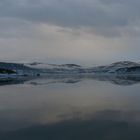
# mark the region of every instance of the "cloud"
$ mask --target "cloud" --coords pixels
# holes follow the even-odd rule
[[[30,22],[34,24],[44,23],[48,24],[52,24],[63,27],[68,28],[90,28],[94,31],[93,33],[105,36],[109,36],[122,35],[123,30],[128,26],[133,29],[134,28],[132,23],[134,23],[140,20],[140,16],[139,14],[140,10],[138,5],[140,4],[139,0],[121,0],[116,1],[114,0],[86,0],[88,1],[80,0],[46,0],[39,0],[41,1],[33,0],[0,0],[0,18],[16,18],[20,20],[24,20]]]
[[[64,63],[72,62],[79,63],[102,64],[120,60],[139,60],[139,50],[140,24],[140,8],[139,10],[140,1],[136,0],[85,0],[24,0],[0,0],[0,60],[17,60],[22,61],[31,60],[44,61]]]

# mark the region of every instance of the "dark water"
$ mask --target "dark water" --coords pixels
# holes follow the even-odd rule
[[[140,138],[140,85],[138,77],[88,77],[84,78],[80,77],[62,77],[56,77],[54,78],[46,78],[34,79],[30,81],[23,80],[19,81],[2,81],[0,88],[0,140],[139,140]]]

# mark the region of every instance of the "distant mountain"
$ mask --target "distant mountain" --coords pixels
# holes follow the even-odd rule
[[[56,74],[54,75],[60,74],[58,75],[73,74],[79,75],[83,74],[98,75],[118,74],[116,75],[127,74],[140,74],[140,64],[135,62],[125,61],[120,61],[122,62],[118,62],[108,65],[104,66],[92,67],[88,68],[80,66],[81,65],[71,64],[66,64],[60,65],[50,64],[40,63],[36,62],[23,64],[17,63],[10,63],[0,62],[0,76],[6,75],[6,74],[10,75],[10,74],[18,76],[37,76],[45,74],[52,75]]]
[[[136,74],[140,73],[140,64],[135,62],[125,61],[121,61],[119,62],[113,63],[109,65],[104,66],[94,67],[93,69],[95,73],[101,73],[108,74],[106,73],[110,74],[112,73],[113,74]]]
[[[72,64],[65,64],[61,65],[51,64],[42,63],[34,62],[33,63],[23,64],[31,68],[42,69],[63,69],[61,68],[65,69],[69,69],[80,68],[81,66],[80,65]]]
[[[26,66],[30,68],[38,70],[39,73],[44,74],[77,74],[86,73],[86,68],[83,67],[79,65],[73,64],[64,64],[60,65],[52,64],[41,63],[36,62],[32,63],[24,64]]]
[[[10,77],[12,74],[12,78],[14,76],[20,76],[33,75],[37,73],[37,70],[26,66],[24,64],[16,63],[10,63],[0,62],[0,78],[3,77],[8,77],[6,76]]]

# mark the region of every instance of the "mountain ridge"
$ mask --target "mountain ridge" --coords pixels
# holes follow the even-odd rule
[[[120,74],[140,74],[140,63],[133,62],[129,61],[118,61],[120,62],[116,62],[109,65],[92,67],[85,67],[75,64],[61,64],[61,65],[42,63],[38,62],[28,63],[14,63],[0,62],[0,70],[11,70],[13,71],[15,75],[29,76],[33,76],[43,74]],[[1,75],[3,74],[1,73],[0,73]]]

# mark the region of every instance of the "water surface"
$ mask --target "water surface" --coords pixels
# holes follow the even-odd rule
[[[140,86],[139,79],[130,77],[129,78],[111,77],[110,78],[104,77],[57,77],[49,78],[45,77],[45,78],[36,79],[19,81],[10,81],[2,83],[0,87],[0,140],[94,140],[136,140],[140,139]]]

